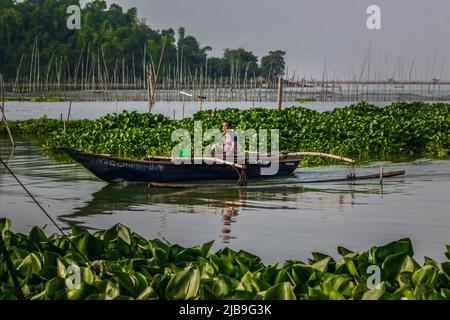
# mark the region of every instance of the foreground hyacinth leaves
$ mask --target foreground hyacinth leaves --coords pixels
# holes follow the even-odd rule
[[[439,263],[427,257],[422,267],[413,258],[413,248],[410,239],[403,239],[359,253],[338,246],[339,261],[325,254],[314,252],[308,262],[288,260],[281,266],[275,264],[265,265],[256,255],[243,251],[235,252],[227,247],[211,254],[212,241],[189,249],[158,240],[147,240],[120,224],[93,234],[82,228],[75,227],[69,237],[76,250],[68,240],[56,234],[49,236],[41,227],[34,227],[28,235],[11,232],[11,221],[1,218],[0,228],[23,293],[27,299],[94,299],[98,300],[125,299],[153,300],[164,299],[267,299],[271,300],[292,299],[450,299],[450,262]],[[5,261],[0,259],[0,299],[17,299],[18,295]],[[371,277],[368,267],[380,268],[380,282],[374,287],[368,287]],[[450,246],[446,247],[445,255],[450,259]]]

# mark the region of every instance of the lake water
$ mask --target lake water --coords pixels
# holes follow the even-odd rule
[[[69,102],[18,102],[12,101],[5,103],[6,115],[9,120],[28,119],[38,118],[45,115],[50,118],[60,118],[62,114],[64,119],[66,119],[69,111]],[[96,119],[109,113],[120,112],[124,110],[143,112],[148,112],[148,107],[147,102],[127,101],[123,102],[73,102],[71,106],[70,119]],[[162,101],[157,103],[152,107],[152,112],[156,113],[160,113],[173,118],[180,119],[191,116],[200,109],[199,102],[184,101],[184,113],[183,110],[183,102],[179,101],[172,101],[168,102]],[[239,102],[205,102],[203,105],[203,110],[216,108],[221,109],[229,107],[243,109],[248,109],[252,107],[275,108],[274,102]],[[340,107],[350,105],[356,102],[307,102],[303,103],[293,102],[283,102],[284,107],[301,105],[319,111],[325,111],[332,110],[336,107]],[[385,106],[391,104],[391,102],[371,102],[379,106]]]
[[[357,168],[356,174],[377,173],[381,164],[387,170],[406,169],[406,176],[385,179],[382,186],[378,180],[363,180],[350,184],[346,182],[312,183],[308,182],[337,177],[346,177],[347,166],[333,166],[309,168],[300,168],[290,177],[261,181],[265,185],[246,189],[193,189],[183,190],[151,189],[141,184],[108,184],[96,178],[80,165],[66,158],[57,160],[41,155],[38,141],[19,139],[17,147],[13,153],[5,138],[0,143],[0,155],[50,214],[65,230],[75,225],[88,227],[92,230],[109,227],[120,222],[148,238],[164,238],[171,242],[190,247],[214,239],[213,251],[226,245],[236,250],[243,249],[258,255],[267,263],[293,259],[306,260],[313,251],[325,252],[337,258],[336,247],[340,245],[359,251],[406,237],[412,238],[417,260],[423,263],[423,255],[444,261],[445,244],[450,243],[450,160],[419,159],[415,161],[372,163]],[[35,225],[47,225],[48,232],[53,233],[56,229],[7,172],[0,167],[0,215],[12,219],[14,231],[27,232]],[[103,111],[93,110],[83,116],[95,117]],[[26,115],[32,117],[42,113],[44,109],[36,107],[37,112]],[[11,107],[8,111],[12,119],[13,112]]]

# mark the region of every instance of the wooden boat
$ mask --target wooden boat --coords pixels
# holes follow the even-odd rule
[[[152,157],[142,160],[132,160],[108,155],[84,152],[65,148],[60,149],[86,168],[99,178],[108,182],[124,181],[147,182],[161,182],[192,181],[234,179],[244,180],[247,178],[270,177],[266,175],[261,175],[261,169],[270,166],[270,164],[251,164],[241,165],[218,160],[213,164],[207,164],[205,160],[212,158],[203,158],[201,164],[175,164],[170,157]],[[298,166],[303,157],[297,154],[284,153],[279,155],[279,169],[274,176],[290,175]]]

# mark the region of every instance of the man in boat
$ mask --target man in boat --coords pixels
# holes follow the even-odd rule
[[[228,121],[224,121],[222,124],[223,133],[222,136],[222,146],[214,145],[212,149],[212,155],[214,156],[223,152],[223,155],[228,158],[234,159],[234,157],[237,153],[238,143],[237,135],[231,128],[231,123]]]
[[[233,156],[237,154],[237,145],[238,141],[236,133],[231,129],[231,125],[229,121],[224,121],[222,125],[223,133],[223,140],[222,147],[224,151],[224,154]]]

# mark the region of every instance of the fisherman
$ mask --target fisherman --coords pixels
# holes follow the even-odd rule
[[[212,155],[214,156],[223,152],[223,155],[227,157],[232,157],[234,160],[234,157],[237,153],[238,145],[238,141],[236,133],[231,129],[231,123],[228,121],[224,121],[222,124],[223,133],[222,136],[222,146],[213,145],[212,151]]]
[[[231,123],[228,121],[224,121],[222,125],[223,133],[223,140],[222,147],[226,155],[236,155],[237,153],[237,146],[238,141],[237,136],[231,128]]]

